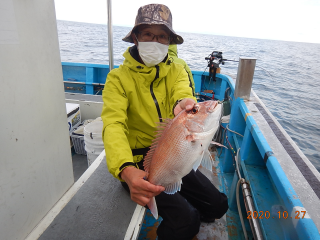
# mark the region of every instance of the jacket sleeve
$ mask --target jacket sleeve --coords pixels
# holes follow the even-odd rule
[[[127,116],[128,100],[119,78],[118,74],[116,74],[118,69],[115,69],[108,74],[105,86],[102,94],[103,102],[104,102],[101,117],[103,121],[103,128],[102,137],[105,149],[107,165],[110,173],[116,178],[123,181],[119,176],[119,174],[125,167],[130,165],[135,166],[132,155],[127,136],[128,135]]]
[[[174,108],[176,105],[177,101],[181,100],[185,98],[191,98],[197,101],[195,96],[193,94],[193,90],[191,86],[190,87],[190,82],[189,77],[187,72],[183,67],[182,65],[178,64],[176,64],[176,66],[179,70],[179,73],[175,82],[172,89],[172,96],[170,101],[173,107],[172,111],[173,113]]]

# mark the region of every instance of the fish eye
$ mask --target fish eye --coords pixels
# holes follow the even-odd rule
[[[190,110],[192,114],[196,114],[199,110],[199,107],[198,106],[194,106],[193,109]]]

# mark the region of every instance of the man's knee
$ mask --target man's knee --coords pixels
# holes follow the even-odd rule
[[[202,211],[201,216],[201,221],[208,222],[212,222],[216,219],[220,219],[227,211],[229,207],[228,206],[228,200],[225,194],[220,192],[219,197],[221,199],[217,200],[217,194],[209,203],[205,211]]]
[[[221,197],[220,206],[217,210],[216,213],[217,217],[216,218],[218,219],[222,217],[227,211],[229,207],[228,204],[228,200],[227,196],[223,193],[221,193]]]
[[[175,223],[175,224],[170,223],[170,225],[164,220],[160,225],[158,228],[157,233],[159,237],[160,240],[162,239],[171,240],[186,240],[190,239],[190,240],[199,232],[200,226],[200,219],[199,212],[194,208],[189,208],[191,209],[186,209],[186,211],[183,215],[179,216],[177,216]]]

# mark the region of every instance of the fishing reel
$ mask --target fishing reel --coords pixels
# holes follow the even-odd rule
[[[213,79],[213,81],[217,80],[215,79],[217,71],[218,67],[219,69],[220,64],[224,65],[225,62],[223,61],[226,59],[223,59],[222,52],[217,51],[213,51],[209,56],[204,59],[208,61],[209,73],[209,79]]]

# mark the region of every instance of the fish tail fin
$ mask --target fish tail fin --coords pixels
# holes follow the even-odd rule
[[[147,205],[149,208],[151,212],[155,219],[158,219],[158,212],[156,203],[155,198],[156,197],[152,197],[152,198],[148,204]]]

